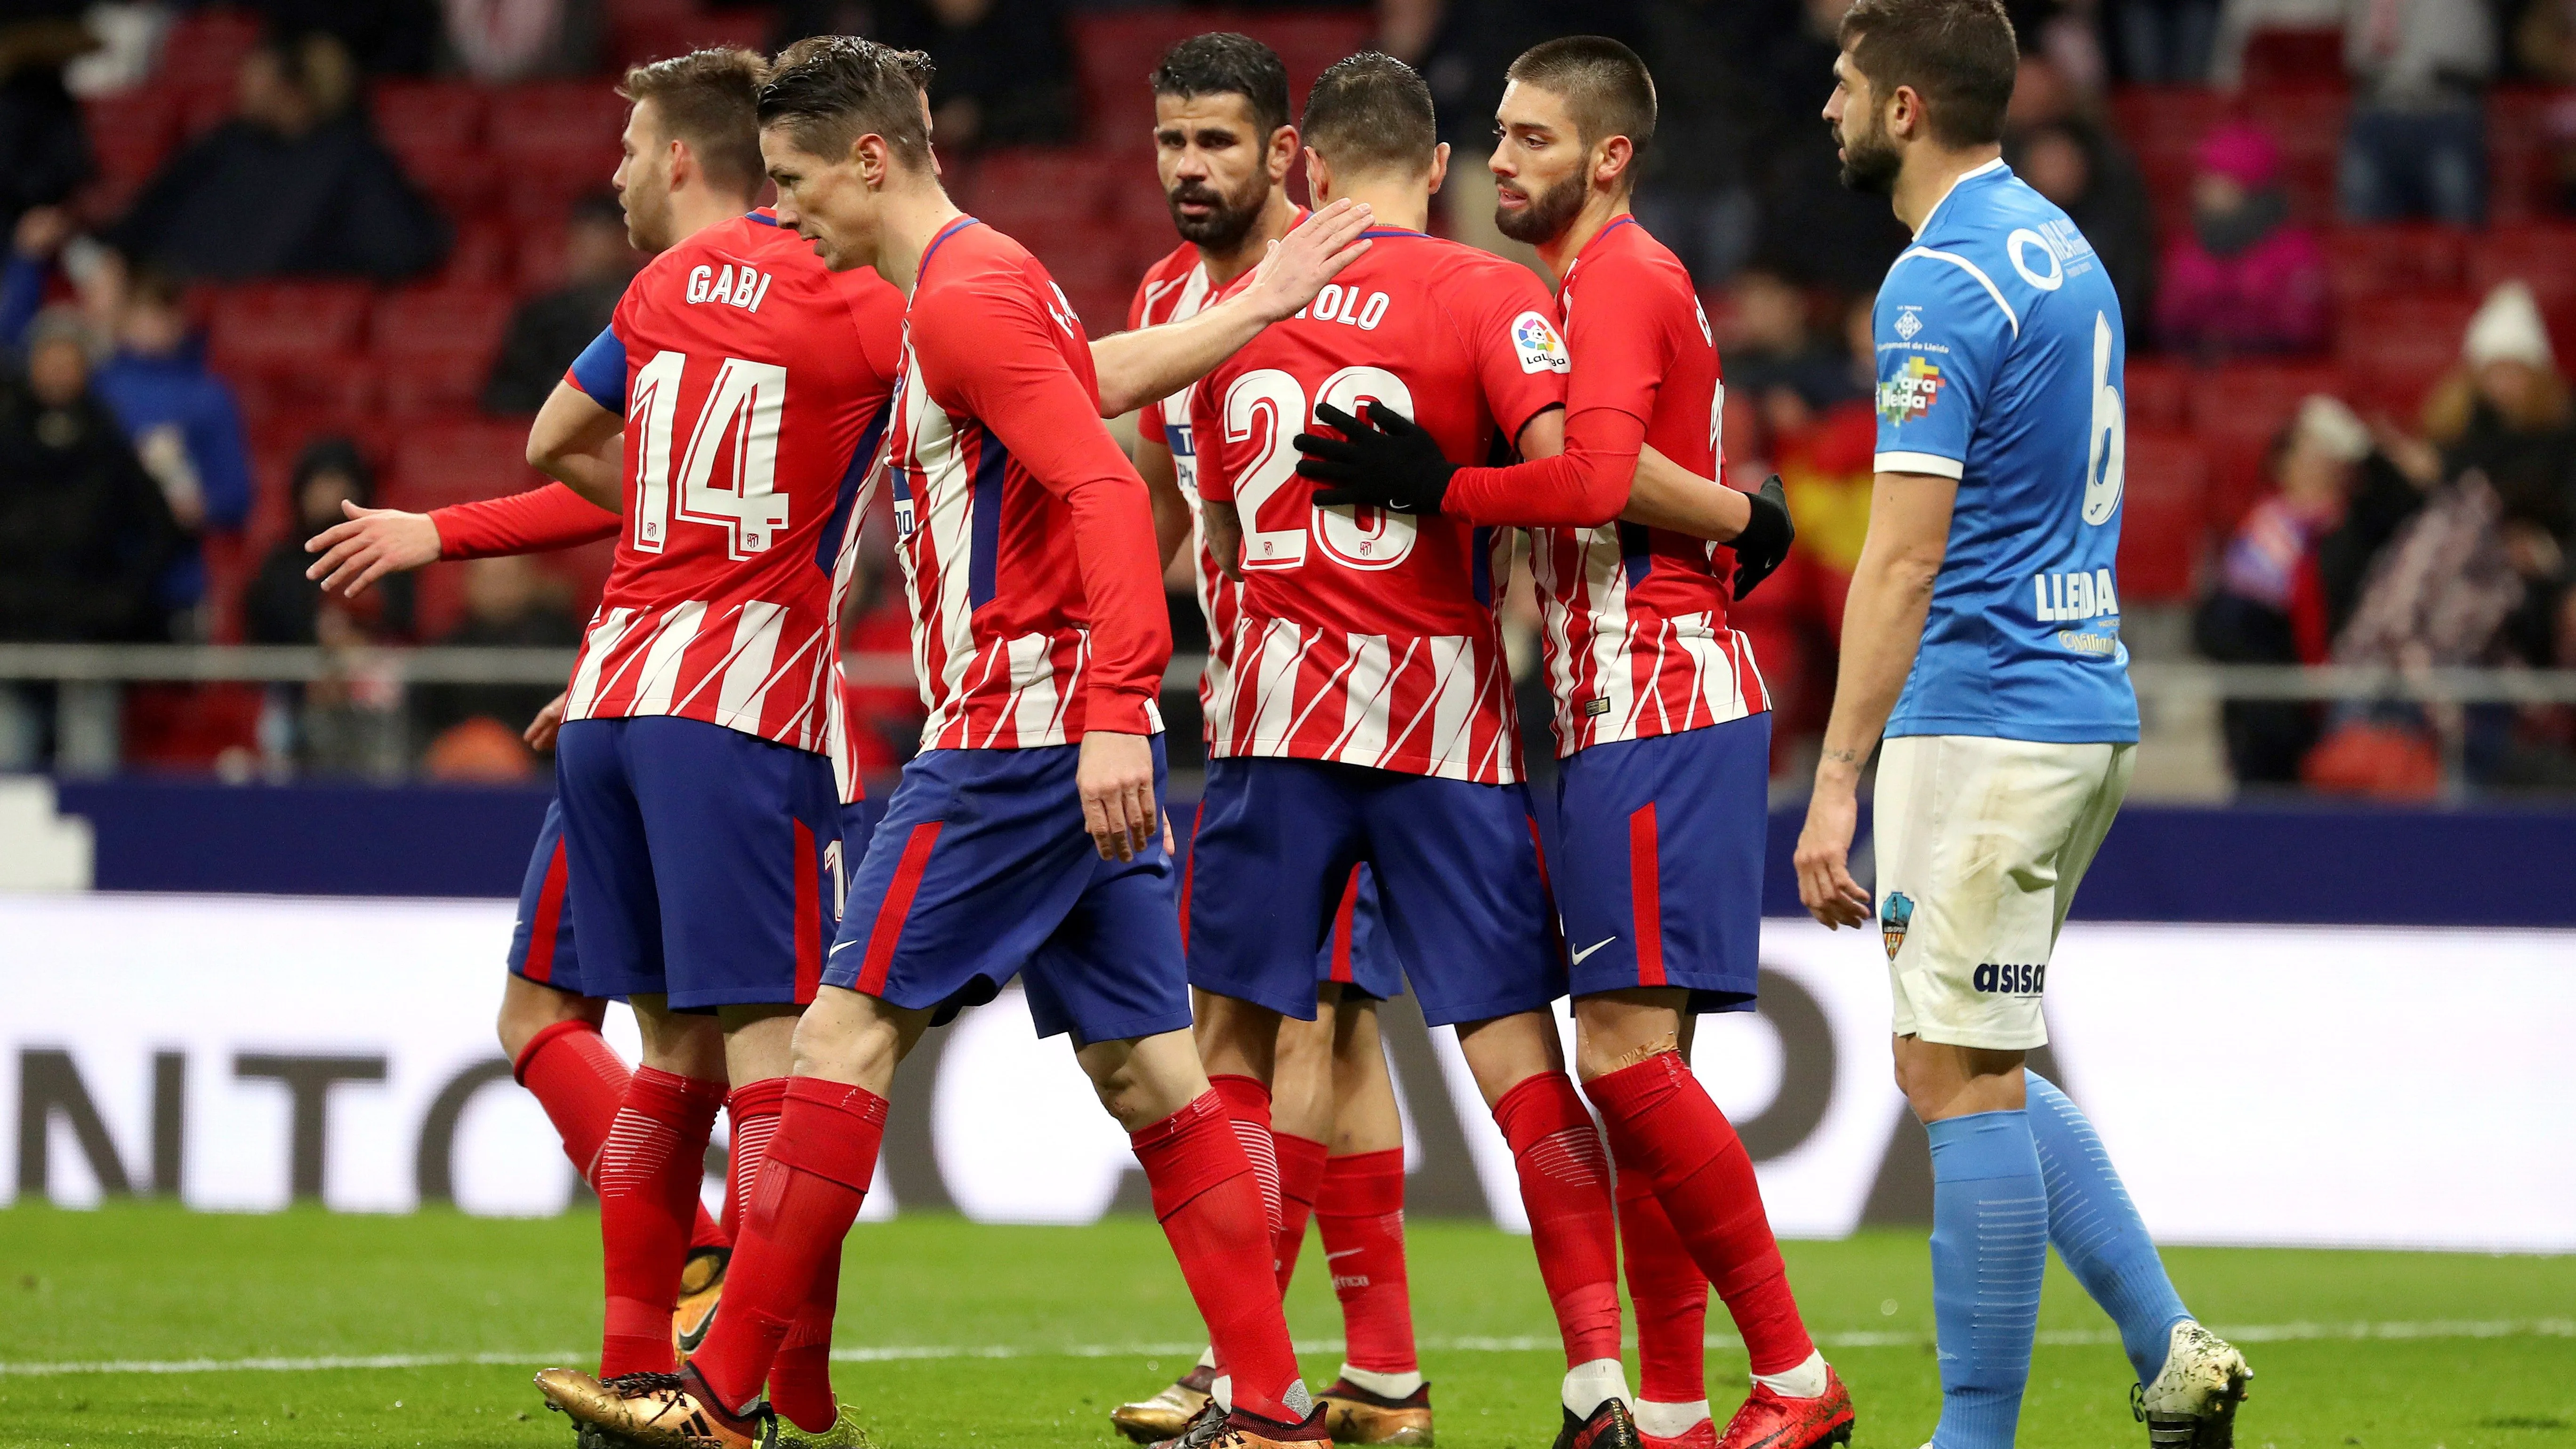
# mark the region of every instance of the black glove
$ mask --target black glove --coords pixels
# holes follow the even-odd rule
[[[1733,583],[1733,598],[1743,600],[1786,559],[1794,539],[1794,527],[1786,503],[1781,478],[1775,474],[1768,478],[1758,492],[1748,495],[1751,514],[1745,527],[1731,543],[1736,555],[1737,565]]]
[[[1318,507],[1371,506],[1399,513],[1437,513],[1457,466],[1445,458],[1437,442],[1427,431],[1383,403],[1372,399],[1366,403],[1367,424],[1326,403],[1316,406],[1317,420],[1344,433],[1339,439],[1301,432],[1293,441],[1304,456],[1297,465],[1298,474],[1327,486],[1317,489],[1312,500]]]

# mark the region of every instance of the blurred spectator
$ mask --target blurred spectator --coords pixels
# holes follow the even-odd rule
[[[125,306],[130,269],[119,252],[77,231],[70,213],[61,207],[34,207],[18,219],[6,263],[0,266],[0,346],[17,353],[27,330],[42,306],[56,259],[72,284],[93,360],[103,359],[111,349]]]
[[[1068,145],[1080,139],[1081,119],[1073,75],[1073,58],[1060,0],[887,0],[876,9],[878,24],[871,37],[899,47],[928,52],[937,64],[930,95],[935,139],[952,151],[1011,145]]]
[[[2328,634],[2318,569],[2317,542],[2341,522],[2358,473],[2373,451],[2371,432],[2343,402],[2326,395],[2311,395],[2273,449],[2269,467],[2277,490],[2250,510],[2224,552],[2220,580],[2195,615],[2195,642],[2202,655],[2222,663],[2285,664],[2323,662]],[[2317,736],[2315,713],[2305,702],[2230,700],[2223,707],[2223,728],[2233,775],[2241,783],[2284,784],[2296,782],[2300,763]]]
[[[12,0],[0,18],[0,227],[12,227],[29,208],[64,202],[91,171],[89,151],[79,110],[63,83],[63,66],[98,43],[81,22],[86,5],[73,0]]]
[[[2268,135],[2248,122],[2222,125],[2196,147],[2191,228],[2168,244],[2156,317],[2157,339],[2166,347],[2210,357],[2236,353],[2312,351],[2326,345],[2331,324],[2331,298],[2324,254],[2312,232],[2290,221],[2278,150]]]
[[[1753,401],[1770,431],[1802,429],[1809,414],[1854,391],[1847,357],[1814,334],[1808,294],[1776,269],[1755,265],[1739,272],[1730,285],[1730,320],[1723,350],[1725,384],[1732,395]]]
[[[2220,0],[2106,0],[2105,27],[2114,51],[2113,70],[2122,80],[2135,84],[2164,85],[2200,85],[2208,82],[2219,25]]]
[[[598,14],[591,7],[558,0],[440,0],[446,39],[468,75],[487,83],[504,83],[543,74],[572,73],[589,68],[596,55]]]
[[[516,309],[481,396],[484,411],[497,414],[535,414],[584,348],[606,327],[618,300],[641,259],[629,243],[623,209],[613,194],[587,196],[573,208],[565,239],[567,280],[557,289],[522,301]]]
[[[581,623],[565,605],[561,589],[524,555],[478,559],[464,565],[465,618],[438,643],[457,646],[574,648],[581,642]],[[466,772],[488,779],[502,761],[516,759],[523,774],[531,758],[517,734],[558,691],[552,686],[456,684],[426,687],[418,690],[418,720],[431,741],[433,761],[444,751],[457,757],[441,774],[449,779]],[[494,750],[502,742],[515,748]]]
[[[2005,158],[2023,180],[2066,211],[2093,247],[2128,318],[2148,318],[2155,270],[2155,242],[2152,204],[2134,155],[2099,119],[2099,99],[2080,88],[2059,64],[2045,56],[2026,54],[2020,64],[2007,119]]]
[[[166,622],[155,588],[176,547],[178,532],[159,489],[142,468],[111,411],[92,393],[89,360],[77,316],[57,309],[39,318],[29,337],[27,370],[0,383],[0,639],[18,641],[132,642],[166,638]]]
[[[2355,102],[2343,150],[2338,186],[2344,215],[2359,222],[2425,217],[2466,226],[2482,225],[2485,209],[2484,87],[2498,64],[2495,28],[2486,0],[2351,0],[2346,24],[2344,56],[2355,87]]]
[[[436,59],[440,27],[439,0],[272,0],[252,0],[252,7],[264,17],[271,32],[290,35],[318,32],[330,34],[349,54],[360,69],[371,75],[427,75]],[[482,9],[518,9],[529,0],[483,0]]]
[[[2462,367],[2436,387],[2425,411],[2428,437],[2442,452],[2444,475],[2455,478],[2472,469],[2483,473],[2497,494],[2503,522],[2533,525],[2565,546],[2576,540],[2576,413],[2567,383],[2558,370],[2544,319],[2529,288],[2518,281],[2497,286],[2474,316],[2462,342]]]
[[[1757,92],[1739,68],[1753,51],[1747,40],[1757,32],[1758,7],[1707,0],[1642,0],[1647,57],[1691,57],[1689,64],[1655,64],[1657,114],[1654,140],[1644,155],[1642,181],[1633,201],[1640,220],[1677,255],[1703,288],[1720,285],[1751,256],[1759,211],[1750,180],[1755,138],[1764,123]],[[1482,164],[1483,152],[1471,149],[1466,159]]]
[[[390,282],[436,267],[448,245],[448,225],[414,188],[353,106],[354,80],[348,55],[336,40],[318,33],[294,41],[272,40],[253,49],[240,64],[237,115],[169,158],[117,227],[113,237],[125,251],[183,276],[237,279],[298,275],[359,275]]]
[[[175,612],[194,611],[203,600],[206,582],[200,535],[237,536],[251,511],[252,485],[241,420],[232,386],[207,369],[201,347],[190,335],[178,285],[166,275],[146,267],[130,279],[114,351],[97,372],[94,389],[116,414],[144,465],[157,482],[186,539],[181,555],[163,582],[163,604]]]
[[[2233,91],[2243,84],[2245,54],[2255,32],[2270,29],[2322,31],[2342,30],[2353,0],[2221,0],[2219,21],[2208,77],[2210,83]]]
[[[1763,99],[1764,127],[1757,141],[1755,187],[1759,210],[1754,260],[1801,280],[1819,283],[1845,294],[1873,293],[1910,237],[1884,198],[1841,186],[1837,142],[1819,113],[1834,86],[1831,68],[1839,53],[1835,31],[1851,0],[1800,0],[1796,25],[1780,29],[1748,70]]]
[[[294,525],[264,559],[244,599],[247,642],[267,644],[306,644],[395,639],[410,634],[414,593],[411,574],[388,574],[354,600],[336,595],[326,601],[315,583],[304,576],[314,557],[303,548],[306,538],[344,519],[343,501],[368,506],[372,501],[372,474],[353,441],[329,436],[307,444],[293,472]]]

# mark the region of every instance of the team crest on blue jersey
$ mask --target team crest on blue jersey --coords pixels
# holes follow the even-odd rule
[[[1920,333],[1923,327],[1919,306],[1905,305],[1900,308],[1900,314],[1893,326],[1899,337],[1909,342]]]
[[[1892,963],[1898,954],[1909,927],[1916,904],[1902,892],[1891,892],[1882,907],[1881,920],[1884,945],[1889,959]]]
[[[1939,366],[1918,355],[1909,359],[1895,376],[1878,384],[1878,411],[1891,425],[1926,416],[1945,383]]]

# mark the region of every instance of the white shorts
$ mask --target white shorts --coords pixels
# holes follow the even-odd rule
[[[1879,917],[1890,965],[1895,1035],[1976,1048],[2022,1051],[2046,1043],[2041,997],[2053,945],[2078,885],[2116,815],[2134,768],[2134,745],[2044,743],[1975,736],[1910,736],[1885,741],[1876,780],[1874,833]]]

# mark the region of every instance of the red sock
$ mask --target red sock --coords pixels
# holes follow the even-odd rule
[[[1268,1087],[1253,1077],[1231,1074],[1210,1076],[1210,1088],[1223,1104],[1257,1181],[1267,1221],[1275,1233],[1282,1219],[1280,1171],[1271,1124],[1271,1096]]]
[[[1615,1130],[1610,1136],[1612,1158],[1617,1165],[1616,1196],[1623,1268],[1637,1322],[1641,1369],[1640,1399],[1661,1403],[1691,1403],[1707,1398],[1704,1347],[1710,1284],[1680,1240],[1655,1193],[1652,1177],[1636,1161],[1633,1147]]]
[[[558,1133],[565,1152],[585,1181],[596,1187],[594,1168],[631,1074],[594,1024],[578,1019],[553,1023],[533,1035],[514,1064],[514,1078],[537,1098]],[[725,1246],[730,1238],[701,1207],[696,1212],[689,1250]]]
[[[1409,1303],[1403,1231],[1404,1152],[1401,1148],[1329,1158],[1316,1205],[1316,1216],[1345,1323],[1346,1361],[1353,1367],[1381,1374],[1419,1371]]]
[[[1586,1089],[1649,1176],[1674,1230],[1728,1306],[1747,1348],[1753,1374],[1782,1373],[1806,1361],[1816,1351],[1799,1315],[1765,1210],[1753,1166],[1735,1131],[1677,1052],[1661,1052],[1641,1063],[1595,1078]]]
[[[1219,1094],[1212,1089],[1178,1112],[1131,1135],[1131,1143],[1149,1182],[1154,1208],[1208,1329],[1217,1357],[1231,1376],[1234,1406],[1276,1420],[1298,1420],[1282,1400],[1299,1373],[1282,1314],[1270,1254],[1272,1239],[1260,1189]]]
[[[789,1079],[785,1076],[760,1080],[736,1089],[727,1099],[730,1169],[720,1228],[728,1242],[738,1237],[741,1219],[747,1215],[754,1184],[777,1126]]]
[[[1568,1365],[1621,1356],[1616,1233],[1607,1161],[1596,1126],[1569,1078],[1560,1071],[1536,1074],[1515,1086],[1495,1104],[1494,1115],[1512,1150],[1541,1272],[1563,1335]]]
[[[1329,1149],[1325,1143],[1296,1135],[1274,1133],[1274,1148],[1280,1183],[1280,1216],[1274,1242],[1277,1281],[1283,1298],[1295,1269],[1327,1167]]]
[[[643,1067],[632,1075],[597,1161],[595,1184],[600,1196],[605,1298],[601,1377],[634,1372],[669,1372],[674,1368],[671,1321],[704,1172],[703,1159],[714,1116],[724,1097],[724,1084]]]
[[[779,1122],[743,1220],[717,1321],[692,1362],[728,1411],[740,1412],[759,1397],[784,1344],[815,1298],[818,1275],[836,1257],[872,1180],[887,1118],[886,1100],[863,1089],[805,1076],[789,1078]]]
[[[806,1431],[819,1434],[830,1429],[837,1411],[828,1369],[832,1326],[836,1308],[842,1244],[835,1240],[817,1268],[803,1308],[779,1346],[769,1373],[770,1400],[778,1412]]]

